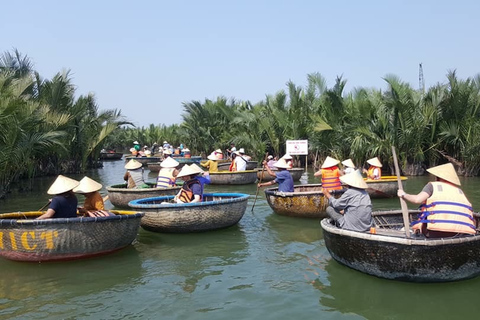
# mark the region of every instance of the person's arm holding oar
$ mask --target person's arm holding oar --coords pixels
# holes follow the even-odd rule
[[[264,170],[266,166],[268,171],[269,170],[268,166],[265,164],[267,164],[266,160],[268,157],[268,151],[265,155],[265,158],[262,163],[263,164],[262,168],[262,172],[260,177],[259,182],[257,186],[257,189],[253,205],[251,210],[253,213],[253,210],[255,206],[257,197],[258,197],[259,189],[261,185],[261,181],[262,181],[264,174]]]
[[[410,225],[409,221],[408,208],[406,203],[403,197],[401,195],[400,197],[400,201],[405,232],[406,237],[410,239],[410,228],[409,230]],[[392,152],[397,179],[399,191],[397,192],[404,192],[403,187],[400,176],[400,171],[399,167],[396,153],[395,148],[396,147],[392,146]]]
[[[266,167],[268,174],[276,178],[276,175],[274,171],[270,169],[271,168],[267,165],[267,161],[263,160],[265,161],[262,162],[264,170]],[[266,182],[262,184],[260,179],[258,186],[259,187],[266,186],[275,184],[276,183],[274,179],[273,180]],[[262,178],[263,176],[263,169],[262,170]]]

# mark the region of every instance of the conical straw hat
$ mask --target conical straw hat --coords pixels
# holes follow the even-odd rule
[[[211,154],[206,158],[210,160],[216,160],[214,161],[218,160],[217,156],[216,155],[212,153],[213,154]]]
[[[166,168],[174,168],[178,166],[179,164],[179,162],[174,159],[170,157],[168,157],[160,163],[160,166]]]
[[[138,169],[138,168],[142,167],[142,164],[134,159],[132,159],[125,165],[125,169],[130,170]]]
[[[285,159],[283,158],[280,159],[272,165],[278,168],[283,168],[288,169],[290,166],[287,164]]]
[[[461,184],[452,163],[449,163],[437,166],[427,169],[428,172],[442,179],[450,182],[456,185],[460,186]]]
[[[85,177],[81,179],[79,185],[75,188],[73,190],[74,192],[79,193],[89,193],[97,191],[101,189],[102,185],[101,184],[86,176]]]
[[[348,174],[339,177],[340,181],[352,187],[363,189],[369,188],[367,184],[364,180],[360,171],[361,170],[356,170]]]
[[[73,179],[66,177],[62,175],[59,175],[54,182],[50,187],[47,192],[48,194],[52,195],[56,195],[64,193],[68,191],[72,190],[79,185],[79,182]]]
[[[220,149],[216,149],[215,152],[220,153],[222,153],[222,150]]]
[[[164,149],[163,154],[170,155],[173,153],[168,149]]]
[[[192,167],[188,165],[184,165],[183,167],[177,176],[177,178],[178,178],[191,175],[195,175],[199,173],[197,169]]]
[[[288,154],[285,154],[282,158],[286,160],[291,160],[292,158],[292,156],[287,153]]]
[[[192,170],[196,171],[198,173],[203,173],[204,171],[203,169],[196,164],[194,163],[193,162],[190,166]]]
[[[337,165],[340,161],[329,156],[328,155],[321,167],[322,168],[328,168]]]
[[[350,159],[346,159],[348,160],[345,160],[341,162],[344,166],[352,168],[355,168],[355,166],[352,160]]]
[[[373,157],[375,158],[368,159],[367,162],[369,164],[376,167],[382,167],[382,165],[379,159],[377,158],[379,157]]]

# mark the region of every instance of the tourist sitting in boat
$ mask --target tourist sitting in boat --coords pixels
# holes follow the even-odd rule
[[[367,162],[370,166],[368,170],[364,169],[363,168],[363,173],[367,173],[367,179],[374,180],[380,180],[381,178],[381,170],[382,164],[378,158],[379,157],[375,157],[375,158],[368,159]]]
[[[338,190],[342,189],[342,185],[339,178],[343,175],[343,172],[339,169],[338,165],[340,161],[329,156],[327,157],[322,165],[320,170],[314,173],[314,176],[317,177],[321,176],[322,189],[334,190]]]
[[[197,178],[200,182],[202,187],[202,193],[203,195],[204,186],[205,184],[209,184],[211,183],[211,179],[208,171],[206,172],[200,167],[194,163],[193,162],[190,166],[192,169],[198,173]]]
[[[141,147],[138,141],[134,141],[133,144],[134,146],[133,147],[137,152],[141,151]]]
[[[329,205],[326,210],[327,215],[334,220],[336,225],[341,228],[354,231],[364,232],[369,231],[373,225],[372,210],[372,206],[369,194],[366,190],[368,187],[359,170],[354,171],[354,172],[344,175],[339,178],[342,182],[348,186],[348,189],[337,199],[333,197],[328,189],[323,189],[323,193],[328,200]]]
[[[63,218],[77,218],[77,209],[78,201],[75,195],[72,190],[79,185],[79,182],[73,179],[66,177],[62,175],[59,175],[54,182],[50,187],[47,192],[50,195],[54,195],[46,212],[36,219]]]
[[[236,155],[234,160],[235,162],[235,169],[237,170],[231,170],[234,171],[246,171],[247,164],[248,160],[244,157],[245,152],[243,148],[240,148],[239,150],[235,152]]]
[[[216,149],[214,152],[215,157],[216,155],[217,160],[222,160],[223,158],[223,153],[221,149]]]
[[[176,178],[179,172],[178,168],[179,162],[170,157],[168,157],[159,164],[161,168],[158,174],[156,188],[170,188],[176,186]]]
[[[269,186],[277,183],[279,184],[278,191],[281,192],[294,192],[294,184],[293,179],[291,173],[287,170],[289,167],[284,158],[279,159],[274,165],[279,171],[272,171],[268,165],[267,161],[263,160],[263,166],[271,176],[275,177],[275,179],[264,183],[259,183],[257,187]]]
[[[436,181],[427,183],[424,187],[421,192],[416,195],[406,193],[402,190],[397,190],[397,196],[412,203],[421,204],[422,214],[417,221],[412,222],[412,227],[415,233],[421,233],[430,238],[447,237],[451,237],[460,234],[476,234],[476,227],[474,222],[472,205],[459,187],[461,184],[452,163],[448,163],[427,169],[427,171],[436,177]]]
[[[343,172],[345,174],[351,173],[355,171],[356,169],[355,165],[351,159],[347,159],[341,162],[344,167]]]
[[[236,151],[235,143],[232,142],[230,145],[230,149],[226,148],[227,156],[228,158],[233,160],[233,155]]]
[[[163,149],[170,149],[171,145],[166,141],[163,141]]]
[[[202,185],[197,177],[198,171],[188,165],[184,165],[176,178],[181,178],[184,182],[182,188],[179,192],[174,198],[175,203],[190,203],[201,202],[203,193],[202,190]]]
[[[144,171],[142,165],[140,162],[133,159],[132,159],[125,165],[125,169],[127,169],[127,171],[124,176],[124,180],[127,181],[127,188],[130,189],[134,189],[149,188],[149,186],[145,183],[143,175]]]
[[[292,169],[293,167],[293,160],[292,156],[287,153],[288,154],[286,154],[281,158],[285,159],[285,160],[289,167],[288,168],[288,169]]]
[[[217,156],[213,153],[207,157],[208,161],[201,162],[200,165],[203,167],[208,168],[209,172],[218,172],[218,160]]]
[[[235,152],[231,154],[231,159],[232,159],[231,163],[229,167],[229,171],[233,172],[237,171],[236,168],[236,164],[235,159],[237,155]]]
[[[98,191],[102,188],[101,184],[86,176],[80,181],[78,186],[72,190],[74,193],[84,194],[85,198],[83,207],[78,207],[78,212],[86,216],[95,217],[102,216],[106,216],[113,215],[104,210],[104,201],[102,197]]]

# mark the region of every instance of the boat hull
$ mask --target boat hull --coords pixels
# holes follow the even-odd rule
[[[141,163],[143,167],[146,167],[149,162],[161,162],[162,158],[160,157],[142,157],[128,156],[126,157],[125,158],[126,163],[132,159],[133,159]]]
[[[106,188],[107,190],[110,202],[117,208],[129,208],[128,203],[131,201],[146,198],[173,195],[177,194],[181,187],[165,188],[155,188],[153,183],[146,183],[153,187],[152,188],[136,189],[127,189],[125,184],[113,185]]]
[[[265,169],[262,174],[262,168],[256,168],[257,174],[257,178],[259,181],[266,182],[274,180],[275,178],[274,176],[270,175],[266,169]],[[302,176],[304,172],[304,168],[293,168],[287,170],[291,173],[293,180],[294,181],[299,181]],[[273,169],[274,173],[275,172],[279,170]]]
[[[160,203],[173,200],[173,196],[169,196],[152,198],[129,202],[130,207],[146,213],[141,222],[141,227],[148,231],[170,233],[180,233],[201,232],[215,230],[229,227],[235,225],[243,216],[247,206],[249,195],[245,194],[229,193],[215,193],[211,194],[204,194],[204,201],[197,203],[175,204],[174,203],[164,204]]]
[[[460,280],[471,278],[480,274],[480,235],[446,239],[428,239],[421,236],[408,239],[399,235],[391,236],[358,232],[340,229],[333,225],[329,219],[323,219],[321,225],[324,235],[325,245],[333,258],[338,262],[351,268],[378,277],[397,280],[415,282],[444,282]]]
[[[322,191],[321,184],[312,184],[308,185],[298,185],[294,186],[294,192],[278,192],[278,188],[265,189],[266,198],[269,205],[276,214],[295,217],[310,218],[322,218],[326,217],[326,209],[328,206],[328,201]],[[343,193],[343,190],[331,193],[337,198]]]
[[[389,198],[397,196],[398,185],[398,181],[396,176],[382,176],[381,180],[376,180],[364,179],[368,186],[368,189],[366,189],[369,194],[371,198]],[[407,177],[401,177],[403,187],[405,187],[405,182],[407,179]]]
[[[225,171],[229,170],[229,169],[231,162],[232,161],[228,161],[228,162],[219,163],[218,166],[218,170],[221,171]],[[257,168],[258,164],[258,162],[256,161],[248,161],[247,163],[246,170],[253,170]]]
[[[123,153],[111,152],[106,152],[104,153],[100,153],[99,157],[101,161],[102,160],[119,160],[123,157]]]
[[[198,164],[200,164],[201,158],[200,156],[195,156],[190,158],[178,157],[174,158],[175,160],[179,162],[179,164],[176,169],[181,169],[185,164],[189,164],[189,165],[193,163]],[[161,162],[148,162],[147,165],[148,169],[153,172],[159,172],[161,169],[161,165],[160,167]]]
[[[87,217],[35,220],[42,212],[9,213],[0,215],[0,229],[2,233],[0,255],[9,260],[33,262],[41,262],[78,259],[107,254],[121,249],[131,244],[137,235],[143,213],[137,213],[117,211],[110,211],[116,214],[115,216],[101,217]]]
[[[255,170],[249,170],[245,171],[234,171],[236,172],[224,171],[214,172],[210,173],[210,179],[212,185],[237,185],[250,184],[254,183],[257,179],[257,174]]]

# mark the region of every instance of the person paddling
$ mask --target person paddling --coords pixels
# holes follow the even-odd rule
[[[291,173],[287,170],[289,167],[284,158],[279,159],[274,165],[278,169],[277,173],[269,168],[267,161],[263,160],[263,166],[271,176],[275,177],[275,179],[264,183],[258,183],[257,187],[269,186],[277,183],[279,184],[278,191],[283,192],[294,192],[294,186],[293,179]]]
[[[54,195],[54,196],[46,212],[36,219],[63,218],[77,218],[77,209],[78,201],[75,195],[72,190],[79,185],[79,182],[73,179],[66,177],[62,175],[59,175],[54,182],[50,187],[47,192],[50,195]]]

